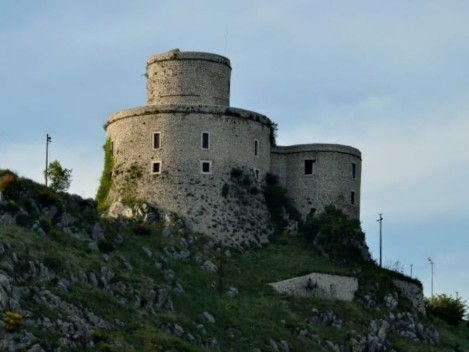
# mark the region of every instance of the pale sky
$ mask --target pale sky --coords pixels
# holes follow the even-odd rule
[[[205,51],[228,56],[233,67],[231,105],[265,114],[279,125],[278,143],[282,145],[309,143],[338,143],[358,147],[363,155],[361,219],[373,257],[378,258],[378,213],[384,213],[383,232],[383,263],[388,264],[399,261],[408,275],[412,264],[414,274],[425,284],[425,294],[430,295],[430,266],[426,258],[431,257],[435,263],[435,293],[459,294],[469,300],[469,279],[466,258],[469,247],[469,189],[465,182],[469,179],[469,32],[469,2],[464,0],[326,1],[305,0],[193,1],[134,0],[66,1],[0,0],[0,168],[9,168],[41,183],[45,160],[45,137],[51,134],[50,158],[73,170],[72,193],[94,198],[103,164],[104,123],[109,115],[117,111],[146,104],[145,65],[149,56],[176,48],[185,51]]]

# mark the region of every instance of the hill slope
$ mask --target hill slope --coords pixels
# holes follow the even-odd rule
[[[189,232],[178,218],[170,215],[159,218],[157,213],[146,212],[146,223],[141,222],[101,220],[98,216],[94,202],[65,194],[56,194],[30,181],[19,179],[13,189],[4,190],[0,203],[0,309],[4,323],[0,331],[0,351],[66,351],[70,350],[127,351],[460,351],[469,350],[469,328],[465,325],[451,327],[437,319],[419,316],[390,283],[390,273],[378,269],[372,263],[341,266],[325,259],[302,236],[285,236],[263,249],[243,252],[221,247],[205,236]],[[321,272],[359,277],[360,287],[354,302],[327,301],[322,299],[293,297],[276,293],[267,283],[302,275],[311,272]]]

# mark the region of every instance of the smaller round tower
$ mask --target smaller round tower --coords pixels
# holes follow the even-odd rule
[[[199,52],[181,52],[177,49],[166,53],[150,57],[147,63],[147,105],[216,105],[229,106],[231,68],[229,59],[219,55]]]

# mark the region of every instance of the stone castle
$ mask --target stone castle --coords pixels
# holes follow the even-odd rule
[[[360,206],[361,152],[355,148],[336,144],[308,144],[288,146],[276,146],[273,136],[275,127],[269,118],[256,112],[230,107],[230,87],[231,63],[226,57],[208,53],[172,51],[151,57],[147,63],[147,105],[118,112],[109,117],[106,124],[106,135],[111,140],[114,165],[112,173],[112,184],[108,199],[112,209],[130,199],[142,200],[168,212],[174,212],[183,219],[189,228],[211,235],[228,244],[239,245],[253,243],[261,244],[267,241],[270,216],[261,192],[257,192],[265,182],[265,176],[269,173],[276,175],[293,203],[304,218],[314,209],[320,212],[327,204],[333,204],[351,217],[359,218]],[[234,180],[241,172],[244,176],[242,183]]]

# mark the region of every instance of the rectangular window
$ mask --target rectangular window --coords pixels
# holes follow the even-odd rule
[[[254,169],[254,174],[255,180],[256,182],[260,182],[260,169]]]
[[[200,162],[200,166],[201,174],[211,174],[212,172],[212,163],[211,161],[201,160]]]
[[[161,145],[161,139],[160,132],[154,132],[153,135],[153,149],[159,149]]]
[[[306,175],[310,175],[313,174],[313,165],[315,162],[315,160],[309,159],[305,160],[304,161],[305,173]]]
[[[353,163],[351,165],[352,178],[354,178],[355,180],[356,176],[356,165],[357,164]]]
[[[161,174],[161,161],[153,161],[152,164],[152,174]]]
[[[259,155],[259,142],[260,141],[256,140],[254,142],[254,155],[257,156]]]
[[[210,149],[210,134],[207,132],[203,132],[201,138],[201,147],[206,150]]]
[[[351,199],[350,197],[351,201],[351,204],[354,205],[355,205],[355,193],[353,190],[351,193]]]

